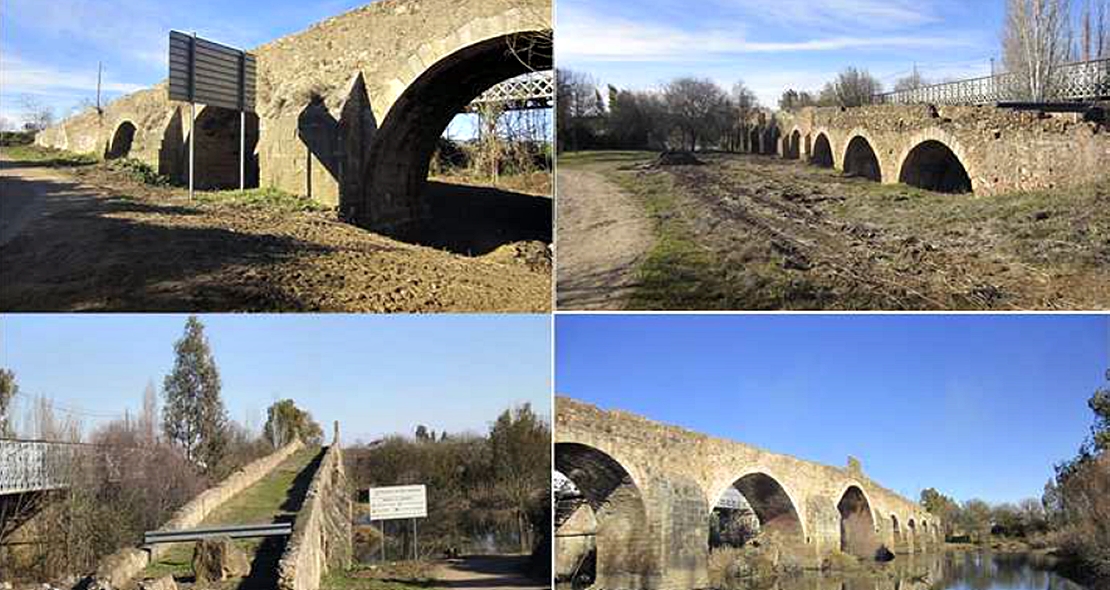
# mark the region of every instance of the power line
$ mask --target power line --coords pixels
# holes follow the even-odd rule
[[[92,412],[83,409],[71,407],[59,404],[53,400],[42,396],[32,396],[23,392],[17,392],[16,396],[22,397],[27,400],[33,402],[41,400],[46,402],[52,410],[60,411],[64,413],[94,418],[109,419],[119,419],[128,417],[130,413],[118,414],[104,414]]]

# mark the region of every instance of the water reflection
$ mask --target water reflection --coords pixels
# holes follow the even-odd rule
[[[761,590],[1081,590],[1085,588],[1046,570],[1048,564],[1041,558],[1026,554],[999,554],[984,552],[950,552],[929,554],[901,555],[891,562],[877,565],[874,569],[862,572],[806,574],[783,577]]]

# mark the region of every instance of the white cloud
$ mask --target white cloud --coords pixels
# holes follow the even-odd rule
[[[77,94],[95,93],[97,86],[97,74],[95,70],[83,71],[62,70],[49,65],[30,62],[6,52],[0,64],[0,84],[6,94],[34,94],[52,96],[71,96]],[[102,91],[109,93],[129,93],[141,89],[145,85],[106,80],[102,84]]]
[[[970,46],[971,42],[963,38],[910,35],[860,36],[843,35],[794,41],[757,41],[746,38],[745,33],[736,29],[712,28],[683,29],[674,26],[622,20],[574,11],[561,14],[557,25],[559,36],[556,48],[558,58],[575,61],[702,61],[729,54],[807,52],[876,48],[912,48],[933,49],[951,47]]]
[[[923,26],[938,21],[928,0],[716,0],[717,6],[727,9],[735,8],[760,19],[776,21],[784,25],[795,28],[811,27],[820,30],[859,30],[892,29]]]

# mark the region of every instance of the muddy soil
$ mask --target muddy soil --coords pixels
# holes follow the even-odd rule
[[[746,309],[1099,309],[1110,307],[1110,183],[1073,189],[988,197],[934,193],[902,185],[882,185],[801,162],[754,155],[699,154],[706,166],[674,166],[661,170],[610,170],[610,175],[635,175],[646,181],[653,175],[672,175],[675,212],[685,220],[693,241],[712,254],[713,268],[703,275],[715,277],[705,290],[715,292],[714,307]]]
[[[532,227],[491,237],[471,256],[445,250],[458,244],[456,227],[451,242],[432,248],[395,240],[337,221],[333,212],[293,210],[236,204],[191,203],[182,189],[146,186],[101,165],[74,170],[44,170],[27,163],[0,161],[0,217],[14,219],[4,229],[5,244],[0,245],[0,311],[339,311],[388,312],[491,311],[544,312],[551,308],[551,262],[543,232]],[[505,195],[480,194],[485,201],[500,205]],[[543,205],[531,201],[524,206],[532,213]]]
[[[624,308],[628,298],[637,285],[637,269],[654,242],[652,221],[640,203],[605,178],[603,174],[588,167],[567,167],[558,170],[558,222],[557,307],[566,310],[618,310]]]

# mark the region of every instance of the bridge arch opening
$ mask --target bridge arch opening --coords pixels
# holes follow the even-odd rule
[[[760,153],[760,134],[758,129],[752,129],[749,134],[749,144],[748,149],[749,153]]]
[[[840,515],[841,551],[862,558],[874,558],[879,545],[875,532],[875,526],[870,505],[865,495],[859,487],[852,485],[844,492],[838,503],[837,507]]]
[[[902,533],[900,528],[900,524],[897,516],[893,514],[891,515],[892,525],[892,536],[894,541],[897,542],[901,541]]]
[[[552,69],[551,31],[524,31],[481,40],[441,58],[413,80],[395,101],[374,136],[363,174],[362,195],[343,195],[340,208],[359,225],[399,237],[434,246],[481,254],[513,240],[551,240],[552,202],[549,195],[535,196],[492,189],[430,183],[428,177],[432,158],[444,131],[458,114],[485,91],[499,83],[531,72]]]
[[[876,182],[881,182],[881,171],[878,159],[870,143],[862,136],[857,135],[851,139],[846,149],[844,157],[844,172],[849,175],[863,177]]]
[[[762,141],[762,153],[766,155],[773,155],[777,153],[778,149],[779,132],[777,126],[771,125],[766,128],[763,134]]]
[[[599,587],[645,587],[647,578],[656,571],[645,506],[641,492],[627,470],[610,455],[594,447],[577,443],[555,443],[555,469],[574,485],[569,494],[564,494],[566,501],[556,498],[555,531],[556,579],[572,583],[576,587],[595,585]],[[572,533],[584,537],[576,541],[563,542]],[[594,527],[592,540],[588,530],[591,518]],[[575,526],[586,530],[573,530]],[[569,525],[570,531],[562,530]]]
[[[197,114],[195,126],[194,163],[194,183],[196,188],[203,190],[223,190],[239,188],[240,115],[239,111],[205,105]],[[247,113],[245,119],[245,188],[258,188],[259,169],[256,151],[259,134],[259,119],[256,114]],[[187,147],[186,143],[185,167],[186,181],[188,172]]]
[[[828,137],[825,133],[819,133],[814,141],[813,150],[810,161],[815,165],[828,168],[834,165],[831,147]]]
[[[940,141],[934,140],[926,140],[916,145],[907,155],[902,164],[899,176],[899,182],[932,191],[948,193],[966,193],[972,190],[971,180],[966,169],[952,149]]]
[[[117,126],[107,150],[105,154],[105,159],[116,159],[128,157],[131,151],[134,138],[136,131],[136,127],[131,121],[124,121]]]
[[[745,475],[733,482],[722,494],[713,508],[711,515],[709,545],[711,549],[722,546],[741,547],[756,538],[781,546],[793,547],[805,543],[801,520],[793,502],[780,483],[769,475],[757,472]]]
[[[801,152],[801,135],[799,130],[795,129],[791,134],[789,140],[790,146],[788,158],[792,159],[799,159]]]

